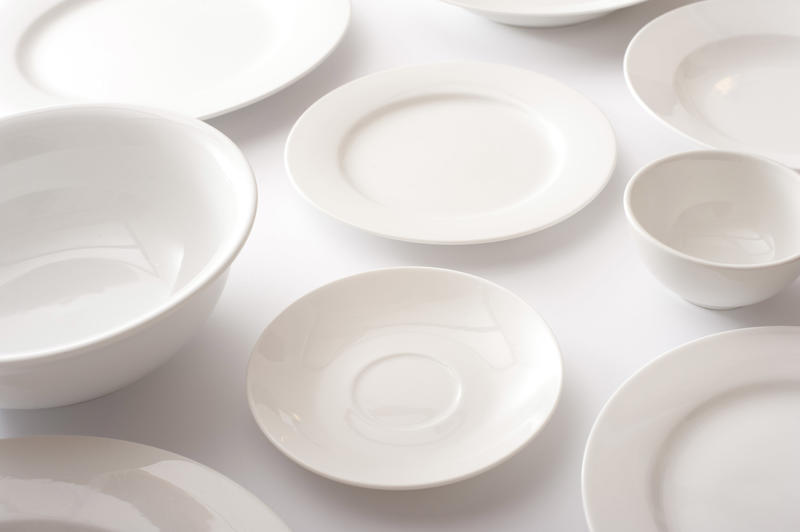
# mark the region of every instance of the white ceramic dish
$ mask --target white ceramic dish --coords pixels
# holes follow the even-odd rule
[[[336,219],[380,236],[422,243],[463,244],[503,240],[535,232],[563,220],[583,208],[605,187],[614,167],[616,155],[615,135],[604,115],[583,96],[556,81],[533,72],[509,66],[477,63],[448,63],[406,67],[372,74],[342,86],[320,99],[303,114],[290,133],[286,149],[286,166],[296,188],[315,206]]]
[[[699,151],[680,154],[657,161],[640,170],[629,182],[624,196],[625,212],[634,230],[637,245],[647,266],[662,283],[687,300],[701,306],[718,309],[733,308],[762,301],[778,293],[800,275],[800,175],[790,169],[769,160],[737,153],[710,151]]]
[[[217,130],[199,121],[147,110],[99,106],[78,106],[23,114],[0,120],[0,407],[14,408],[55,406],[93,398],[132,382],[166,360],[208,317],[222,289],[228,268],[246,239],[255,214],[256,191],[251,169],[238,148]]]
[[[0,0],[0,115],[55,105],[88,102],[116,102],[162,108],[199,118],[209,118],[248,105],[283,88],[313,69],[335,48],[347,28],[350,12],[349,0],[131,0]]]
[[[167,451],[126,441],[82,436],[38,436],[0,440],[0,531],[24,532],[289,532],[287,526],[256,497],[222,475],[196,462]]]
[[[410,489],[437,486],[473,476],[503,461],[530,440],[550,418],[560,393],[562,373],[560,354],[554,337],[541,317],[517,296],[485,280],[459,272],[429,268],[398,268],[368,272],[340,280],[314,291],[292,304],[268,326],[254,348],[248,369],[247,390],[251,411],[264,433],[283,452],[301,466],[333,480],[364,487],[387,489]]]
[[[582,22],[603,16],[617,10],[647,1],[648,0],[443,0],[446,2],[463,8],[494,21],[515,26],[544,27],[563,26]]]
[[[630,43],[624,61],[625,75],[630,89],[643,106],[663,122],[692,139],[712,147],[729,150],[753,152],[779,161],[793,168],[800,168],[800,20],[800,11],[796,0],[708,0],[680,7],[656,19],[642,29]]]
[[[736,330],[709,336],[678,348],[654,360],[622,385],[601,411],[588,440],[583,465],[583,496],[588,523],[592,532],[726,532],[781,531],[800,530],[800,513],[797,506],[797,483],[800,476],[800,421],[800,327],[768,327]]]

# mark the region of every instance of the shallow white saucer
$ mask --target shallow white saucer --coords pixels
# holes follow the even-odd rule
[[[663,122],[696,141],[715,148],[757,153],[800,169],[800,18],[800,8],[796,0],[708,0],[680,7],[656,19],[642,29],[631,41],[625,57],[625,74],[630,89],[644,107]]]
[[[798,498],[800,462],[800,327],[764,327],[736,330],[709,336],[678,348],[654,360],[622,385],[602,410],[588,440],[583,467],[583,496],[588,521],[592,532],[727,532],[786,531],[800,529]]]
[[[256,497],[222,475],[196,462],[164,450],[126,441],[82,436],[38,436],[0,440],[0,531],[24,532],[289,532],[287,526]]]
[[[369,272],[340,280],[313,291],[291,305],[268,326],[255,346],[248,369],[247,390],[251,410],[263,432],[285,454],[303,467],[334,480],[364,487],[388,489],[410,489],[443,485],[480,473],[507,458],[532,438],[548,420],[560,394],[562,371],[560,353],[554,337],[541,317],[519,297],[486,280],[459,272],[430,268],[397,268]]]
[[[459,6],[494,21],[511,25],[534,27],[545,27],[569,25],[597,18],[626,7],[641,3],[648,0],[444,0],[445,2]]]
[[[286,162],[289,174],[300,193],[321,210],[339,220],[380,236],[416,242],[450,244],[478,243],[513,238],[546,228],[572,215],[589,203],[605,187],[614,167],[616,155],[615,135],[603,113],[582,95],[552,79],[530,71],[503,65],[476,63],[447,63],[406,67],[368,75],[336,89],[311,106],[296,123],[286,145]]]
[[[86,102],[114,102],[158,107],[206,119],[244,106],[283,88],[311,70],[335,48],[347,28],[350,12],[349,0],[132,0],[0,0],[0,116],[51,105]]]

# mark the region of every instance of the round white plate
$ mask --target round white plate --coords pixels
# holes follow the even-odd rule
[[[283,88],[314,68],[335,48],[346,29],[350,13],[349,0],[0,0],[0,115],[52,105],[83,102],[117,102],[164,108],[194,117],[209,118],[247,105]]]
[[[644,107],[660,120],[691,139],[715,148],[758,153],[795,168],[800,168],[800,35],[800,6],[796,0],[708,0],[687,5],[667,13],[648,24],[631,41],[624,60],[625,75],[630,89]]]
[[[222,475],[198,463],[167,451],[131,442],[103,438],[76,436],[38,436],[0,440],[0,531],[24,532],[289,532],[287,526],[256,497]]]
[[[766,327],[736,330],[709,336],[685,345],[656,359],[623,384],[602,410],[588,440],[583,468],[583,496],[588,521],[592,532],[739,532],[800,530],[798,503],[800,464],[800,327]]]
[[[248,367],[247,390],[251,410],[259,426],[276,447],[301,466],[333,480],[364,487],[387,489],[411,489],[441,485],[473,476],[501,462],[527,443],[549,419],[559,396],[562,374],[560,353],[554,337],[541,317],[519,297],[486,280],[459,272],[430,268],[397,268],[369,272],[340,280],[314,291],[292,304],[267,327],[255,347]]]
[[[548,77],[515,67],[478,63],[448,63],[407,67],[373,74],[344,85],[320,99],[303,114],[290,133],[286,149],[286,166],[297,189],[315,206],[335,218],[372,233],[391,238],[423,243],[462,244],[503,240],[538,231],[571,216],[591,201],[606,185],[615,164],[616,146],[613,130],[601,111],[579,93]]]
[[[445,2],[459,6],[494,21],[512,25],[535,27],[543,27],[560,26],[577,23],[597,18],[619,9],[642,3],[648,0],[444,0]]]

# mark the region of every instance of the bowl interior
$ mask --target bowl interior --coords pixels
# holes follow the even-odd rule
[[[194,124],[175,121],[138,111],[87,108],[46,112],[14,118],[0,123],[0,331],[0,354],[46,350],[80,342],[114,330],[159,308],[191,285],[211,264],[235,229],[237,197],[242,195],[226,167],[225,145]]]
[[[644,170],[631,182],[627,199],[630,215],[647,233],[672,249],[695,258],[721,264],[752,265],[784,260],[800,253],[800,177],[791,170],[765,160],[723,152],[698,152],[664,160]]]

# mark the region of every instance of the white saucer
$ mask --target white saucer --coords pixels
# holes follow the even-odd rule
[[[583,493],[588,522],[593,532],[739,532],[800,530],[798,503],[800,464],[800,327],[766,327],[736,330],[709,336],[678,348],[656,359],[623,384],[602,410],[587,443],[583,469]]]
[[[557,343],[544,321],[530,306],[509,291],[480,278],[454,271],[429,268],[397,268],[369,272],[340,280],[313,291],[291,305],[268,326],[255,346],[248,369],[247,388],[251,410],[263,432],[284,453],[301,466],[333,480],[364,487],[387,489],[410,489],[437,486],[473,476],[503,461],[535,436],[553,412],[561,389],[562,366]]]
[[[615,165],[616,148],[613,130],[601,111],[582,95],[552,79],[526,70],[502,65],[475,63],[447,63],[407,67],[373,74],[340,87],[319,100],[302,115],[289,136],[286,151],[287,169],[297,189],[315,206],[335,218],[372,233],[391,238],[424,243],[459,244],[487,242],[517,237],[546,228],[579,211],[603,189]]]
[[[21,532],[289,532],[287,526],[256,497],[222,475],[200,464],[170,452],[135,443],[112,439],[77,436],[39,436],[0,440],[0,530]]]
[[[347,26],[351,12],[348,0],[129,0],[0,0],[0,116],[51,105],[85,102],[117,102],[158,107],[205,119],[248,105],[283,88],[314,68],[336,47]]]
[[[544,27],[561,26],[578,23],[597,18],[626,7],[641,3],[648,0],[444,0],[445,2],[459,6],[494,21],[511,25],[534,27]]]
[[[687,5],[666,13],[643,28],[631,41],[625,59],[625,74],[630,89],[644,107],[663,122],[694,140],[715,148],[756,153],[781,162],[794,168],[800,168],[800,13],[797,0],[708,0]]]

